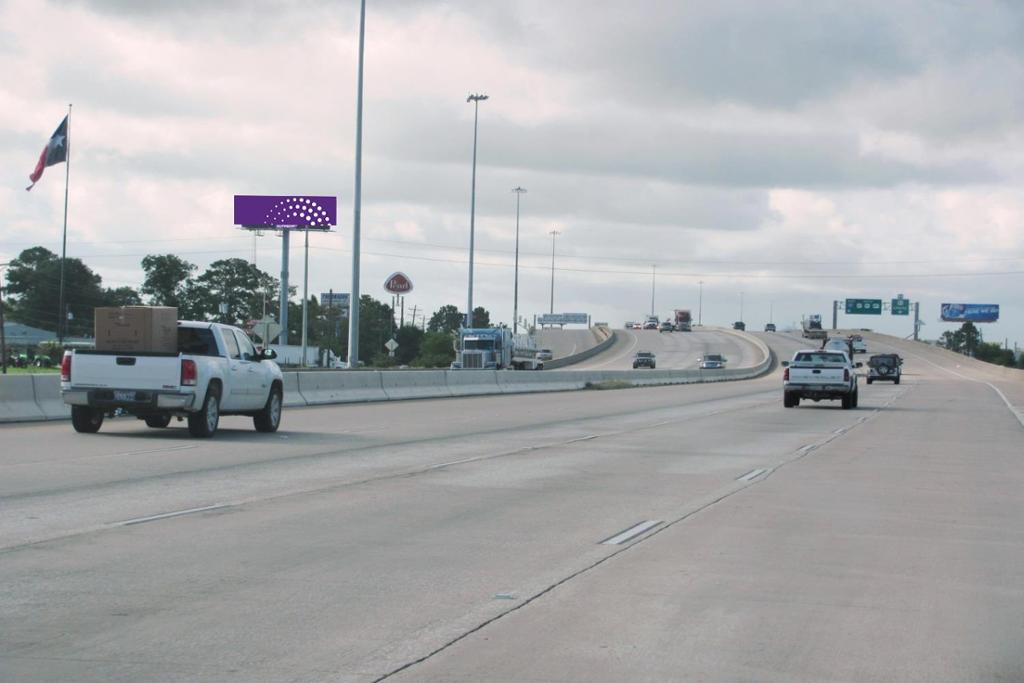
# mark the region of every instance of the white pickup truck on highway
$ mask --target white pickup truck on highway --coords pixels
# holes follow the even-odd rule
[[[801,399],[810,399],[816,402],[823,400],[841,400],[843,409],[857,408],[858,402],[858,386],[855,368],[861,367],[862,363],[853,364],[846,352],[826,349],[820,350],[804,350],[796,352],[791,361],[784,361],[784,404],[786,408],[797,407]]]
[[[273,360],[276,356],[273,350],[258,352],[242,330],[226,325],[202,322],[178,321],[178,353],[135,353],[115,351],[77,350],[65,352],[61,369],[61,391],[64,402],[71,406],[73,427],[77,432],[96,433],[106,417],[120,410],[144,420],[149,427],[166,428],[173,417],[186,418],[190,435],[197,437],[210,437],[217,431],[220,415],[247,415],[253,417],[255,429],[261,432],[276,432],[280,423],[283,401],[283,380],[281,370]]]

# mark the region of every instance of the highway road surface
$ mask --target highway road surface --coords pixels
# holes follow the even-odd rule
[[[537,348],[545,348],[552,351],[555,360],[586,351],[599,343],[599,339],[593,329],[545,329],[537,331],[536,336]]]
[[[566,367],[566,369],[609,370],[632,369],[632,361],[637,351],[649,351],[656,354],[657,369],[696,369],[699,358],[709,353],[719,353],[726,357],[729,367],[751,367],[762,361],[761,351],[741,336],[726,330],[705,328],[693,332],[661,332],[654,330],[616,330],[616,342],[608,349],[590,359]]]
[[[75,435],[67,423],[0,425],[0,681],[763,681],[1024,681],[1024,383],[1021,377],[918,344],[871,336],[872,351],[898,347],[906,359],[903,384],[861,384],[860,409],[843,411],[834,402],[783,409],[779,372],[758,380],[719,384],[309,408],[287,411],[281,433],[261,436],[243,418],[228,418],[214,441],[192,441],[182,427],[149,431],[136,420],[111,420],[98,435]],[[783,357],[804,344],[786,335],[760,335]]]

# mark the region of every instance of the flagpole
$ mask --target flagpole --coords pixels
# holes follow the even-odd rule
[[[67,125],[65,131],[66,168],[64,212],[59,288],[59,306],[57,328],[59,343],[63,345],[66,314],[64,310],[65,304],[65,272],[67,232],[68,197],[70,164],[71,157],[70,150],[70,117],[72,104],[68,104]]]

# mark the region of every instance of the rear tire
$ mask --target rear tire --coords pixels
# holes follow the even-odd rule
[[[97,433],[101,427],[104,420],[104,415],[101,410],[87,406],[72,405],[71,408],[71,416],[73,427],[77,433]]]
[[[859,401],[859,391],[855,391],[853,394],[852,399],[852,405],[851,407],[855,409],[858,407]]]
[[[894,381],[894,384],[899,385],[900,383],[900,377],[896,377]]]
[[[144,418],[146,425],[151,428],[160,429],[168,427],[171,421],[171,416],[167,415],[157,415]]]
[[[260,412],[253,416],[253,420],[256,431],[264,433],[272,433],[277,431],[280,424],[282,414],[283,404],[282,392],[280,386],[274,385],[271,390],[264,408]]]
[[[220,392],[217,386],[213,385],[208,390],[200,411],[188,414],[188,429],[191,436],[199,438],[211,438],[215,433],[219,424],[219,398]]]
[[[873,379],[871,378],[867,378],[866,381],[868,385],[871,385],[873,383]]]
[[[800,398],[789,393],[784,393],[784,407],[789,408],[798,407]]]
[[[841,401],[842,409],[847,410],[851,409],[853,406],[853,402],[852,393],[842,395]]]

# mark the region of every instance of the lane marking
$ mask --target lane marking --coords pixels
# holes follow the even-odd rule
[[[110,454],[102,457],[107,457],[126,456],[148,454],[163,452],[180,451],[198,448],[196,445],[182,445],[180,446],[143,450],[132,451]]]
[[[769,468],[759,468],[748,472],[748,473],[737,478],[737,481],[741,481],[750,482],[764,474],[769,472]]]
[[[213,505],[188,509],[132,519],[116,523],[119,526],[127,526],[176,517],[195,513],[227,508],[234,506],[230,504],[216,504]]]
[[[663,523],[659,520],[648,520],[637,524],[605,540],[600,542],[600,544],[609,545],[620,545],[646,532]]]

